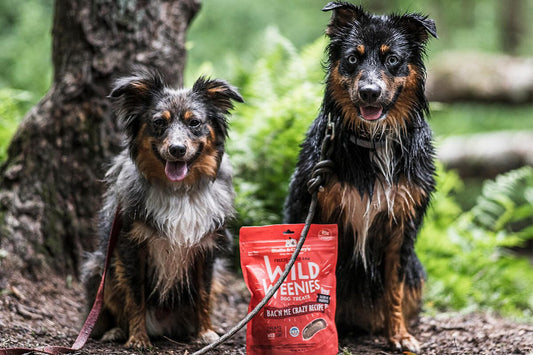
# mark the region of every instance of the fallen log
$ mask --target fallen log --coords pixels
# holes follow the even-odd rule
[[[451,102],[463,101],[486,102],[496,102],[514,104],[524,104],[533,103],[533,58],[473,52],[462,52],[452,51],[439,54],[430,62],[426,87],[426,92],[430,101]]]
[[[483,133],[461,136],[453,136],[437,141],[437,149],[438,159],[443,163],[446,168],[457,170],[461,178],[470,177],[493,178],[497,175],[526,165],[533,166],[533,131],[499,131],[497,132]]]

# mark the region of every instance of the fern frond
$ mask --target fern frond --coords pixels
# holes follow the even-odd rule
[[[490,230],[496,232],[503,230],[512,231],[513,224],[533,219],[533,207],[531,203],[531,190],[533,187],[533,167],[526,166],[498,176],[495,180],[486,181],[483,186],[481,195],[477,199],[476,204],[471,211],[474,223],[479,226]],[[532,223],[525,223],[524,228]]]

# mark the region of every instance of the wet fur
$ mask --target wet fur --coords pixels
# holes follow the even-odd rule
[[[232,101],[243,101],[237,90],[223,81],[199,78],[191,89],[175,89],[168,87],[159,73],[139,69],[133,75],[119,79],[110,95],[118,118],[126,133],[125,148],[114,160],[106,175],[107,191],[101,212],[99,232],[100,244],[98,250],[90,254],[82,268],[82,279],[86,289],[88,307],[93,303],[101,276],[110,231],[116,208],[120,206],[121,229],[106,282],[103,310],[93,332],[93,337],[101,337],[105,340],[127,340],[126,346],[142,348],[150,347],[150,337],[165,336],[182,339],[199,338],[207,343],[218,336],[211,330],[210,315],[212,289],[217,280],[216,274],[219,257],[230,246],[224,226],[233,213],[232,171],[224,147],[227,131],[227,115],[233,107]],[[165,169],[169,161],[176,161],[187,165],[187,176],[179,181],[171,181]],[[184,152],[176,153],[171,146],[181,146]]]
[[[425,119],[428,112],[428,104],[424,94],[425,68],[423,62],[424,46],[430,34],[437,37],[434,22],[418,14],[375,16],[365,12],[362,8],[343,2],[331,2],[323,10],[333,12],[331,21],[326,30],[329,37],[326,89],[320,113],[311,126],[302,145],[298,163],[290,184],[290,191],[285,206],[285,223],[302,223],[305,218],[312,198],[305,187],[319,158],[321,141],[325,134],[328,116],[336,123],[333,152],[331,158],[335,164],[333,171],[322,191],[318,193],[318,206],[314,223],[339,223],[339,253],[337,271],[337,309],[336,320],[339,332],[344,333],[359,330],[384,333],[394,347],[417,352],[420,347],[416,339],[409,334],[407,327],[418,316],[425,274],[414,250],[415,240],[435,185],[434,151],[431,131]],[[372,121],[363,119],[361,106],[373,105],[382,109],[380,118]],[[380,94],[377,99],[362,95],[361,91],[365,84]],[[369,148],[357,143],[359,139],[374,148]],[[397,58],[387,59],[391,54]]]

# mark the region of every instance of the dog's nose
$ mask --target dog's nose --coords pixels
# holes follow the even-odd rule
[[[174,144],[169,147],[169,152],[172,156],[176,158],[180,158],[184,156],[187,150],[186,146],[181,144]]]
[[[362,101],[363,101],[368,104],[371,104],[377,101],[381,94],[381,88],[377,85],[371,84],[373,85],[366,85],[360,88],[359,91],[359,95]]]

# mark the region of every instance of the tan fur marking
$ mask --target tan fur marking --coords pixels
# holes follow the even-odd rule
[[[215,134],[213,128],[209,127],[210,132],[209,136],[205,139],[201,141],[204,145],[203,150],[200,156],[193,163],[190,168],[190,171],[187,177],[184,179],[184,183],[191,184],[198,180],[200,177],[205,176],[213,178],[217,178],[216,177],[218,170],[218,153],[215,147]],[[194,148],[198,149],[197,147]]]
[[[229,99],[225,98],[225,93],[227,89],[223,86],[215,86],[207,89],[207,93],[210,97],[216,104],[218,107],[224,110],[230,110],[233,106],[233,105]]]
[[[404,297],[402,305],[403,314],[406,323],[406,327],[410,321],[416,319],[416,318],[420,311],[421,305],[422,295],[422,291],[424,286],[424,282],[425,281],[421,280],[421,286],[417,288],[412,288],[406,287],[404,290]]]
[[[416,211],[416,207],[421,205],[423,201],[427,196],[426,192],[422,188],[415,186],[407,181],[408,180],[403,177],[394,188],[394,193],[395,197],[392,211],[394,216],[403,220],[414,218]]]
[[[345,231],[349,228],[357,232],[357,239],[355,243],[355,252],[361,255],[364,263],[367,263],[364,253],[368,231],[378,213],[387,211],[389,215],[390,227],[401,230],[398,238],[403,238],[403,222],[415,216],[415,208],[421,204],[426,195],[422,188],[414,186],[403,179],[392,186],[377,180],[374,187],[374,193],[370,202],[368,194],[361,196],[356,188],[347,184],[343,185],[335,179],[331,179],[327,186],[318,195],[318,200],[321,211],[321,216],[324,221],[341,223]]]
[[[197,261],[196,280],[199,283],[198,288],[199,292],[198,309],[199,323],[200,329],[199,333],[201,334],[211,329],[212,327],[210,316],[211,298],[209,293],[207,292],[203,277],[204,271],[205,262],[202,260]]]
[[[382,44],[380,47],[380,51],[382,55],[386,54],[390,49],[390,46],[386,45],[387,44]]]
[[[123,306],[127,284],[126,278],[124,272],[124,267],[117,257],[117,252],[115,252],[115,260],[113,264],[115,269],[114,278],[108,277],[105,282],[104,303],[105,307],[118,321],[122,328],[126,328],[126,324]]]
[[[395,78],[391,84],[395,89],[401,85],[403,86],[402,91],[393,107],[389,111],[387,115],[387,120],[392,125],[400,125],[404,130],[406,121],[409,120],[409,113],[412,109],[416,99],[416,89],[420,80],[422,79],[415,66],[408,64],[409,74],[407,77],[399,78]],[[391,94],[395,91],[391,90]]]
[[[188,120],[189,120],[194,117],[193,112],[188,110],[184,113],[183,118],[183,119],[187,121]]]
[[[162,112],[161,117],[168,121],[169,120],[171,119],[171,115],[170,111],[166,110]]]
[[[368,234],[368,230],[377,214],[385,210],[387,205],[383,195],[377,190],[370,202],[368,194],[361,196],[358,190],[354,187],[347,184],[343,185],[334,178],[325,188],[325,189],[318,194],[318,201],[322,211],[322,217],[325,221],[341,223],[344,230],[351,229],[356,232],[355,248],[354,252],[361,255],[364,264],[366,265],[365,246]]]
[[[137,137],[138,155],[137,153],[136,161],[138,168],[146,179],[152,182],[162,183],[166,183],[167,179],[164,170],[164,164],[154,154],[152,146],[154,139],[145,133],[147,125],[145,122],[141,128]]]
[[[106,282],[106,291],[104,294],[104,303],[107,309],[111,311],[115,316],[123,329],[127,329],[129,333],[129,339],[125,346],[139,348],[152,346],[147,334],[145,321],[146,317],[146,308],[144,294],[141,287],[141,303],[137,304],[134,300],[126,275],[125,267],[118,257],[116,251],[114,265],[115,270],[114,279]],[[141,258],[141,265],[138,266],[141,273],[141,279],[144,280],[144,273],[142,273],[144,269],[144,259]]]
[[[360,44],[356,46],[356,50],[360,55],[364,55],[365,51],[365,46]]]
[[[224,92],[225,90],[225,88],[220,86],[213,86],[215,87],[210,87],[207,91],[209,95],[213,96],[221,92]]]
[[[384,328],[385,334],[388,338],[390,343],[395,344],[401,344],[406,340],[417,343],[415,338],[408,332],[404,315],[404,310],[403,305],[405,298],[405,294],[404,290],[405,284],[405,279],[399,279],[400,255],[400,251],[402,236],[398,235],[392,237],[384,258],[385,270],[385,292],[384,296],[385,320]],[[399,228],[395,232],[403,235],[403,228]]]
[[[129,338],[126,344],[127,347],[140,348],[147,348],[151,346],[151,343],[148,336],[146,328],[146,307],[143,299],[142,305],[137,305],[133,300],[131,293],[127,291],[124,305],[125,309],[128,313],[129,322],[128,326]]]
[[[354,122],[358,120],[357,115],[358,115],[356,107],[354,106],[350,96],[349,90],[353,90],[357,86],[356,84],[360,77],[360,74],[355,79],[350,79],[342,76],[339,72],[339,62],[337,61],[328,78],[329,87],[330,87],[333,98],[341,107],[343,112],[344,117],[349,121],[344,123],[353,126]]]
[[[134,88],[142,92],[143,93],[148,91],[149,89],[145,82],[138,81],[135,81],[131,82],[131,84]]]
[[[398,110],[398,105],[404,104],[400,101],[400,97],[401,97],[405,88],[406,77],[392,77],[388,76],[385,72],[381,72],[382,79],[386,84],[387,90],[386,92],[388,95],[387,99],[390,103],[393,99],[398,90],[403,90],[393,107],[389,111],[385,120],[388,127],[391,127],[392,132],[397,132],[398,128],[401,131],[395,134],[398,135],[406,129],[406,120],[408,119],[408,115],[399,115],[394,113]]]

